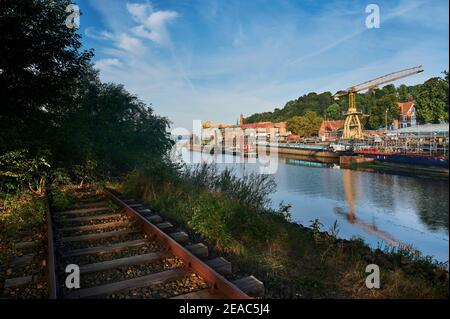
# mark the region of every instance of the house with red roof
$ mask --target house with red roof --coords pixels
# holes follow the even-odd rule
[[[409,101],[402,103],[398,103],[398,105],[400,109],[400,117],[398,123],[399,128],[403,128],[417,125],[415,104],[413,100],[409,100]]]
[[[324,141],[334,140],[338,138],[340,134],[339,133],[342,129],[344,126],[344,120],[323,120],[319,129],[318,136]]]
[[[286,121],[278,122],[280,123],[267,122],[263,122],[251,123],[247,124],[244,122],[244,118],[242,114],[240,116],[240,128],[244,130],[248,129],[252,129],[256,131],[257,134],[268,135],[272,133],[270,132],[275,132],[281,137],[285,137],[288,133],[286,129]]]

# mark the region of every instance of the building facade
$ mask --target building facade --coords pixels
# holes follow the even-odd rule
[[[344,126],[344,120],[323,120],[319,129],[318,135],[321,140],[324,141],[333,141],[341,137],[342,133],[342,130]]]
[[[284,138],[288,135],[288,133],[286,129],[286,123],[285,121],[277,123],[269,122],[261,122],[246,124],[245,123],[243,115],[241,113],[240,118],[240,128],[244,130],[248,129],[252,129],[255,130],[258,135],[262,135],[269,136],[272,132],[276,132],[277,136]]]
[[[398,103],[400,110],[400,116],[398,122],[398,124],[394,122],[394,129],[400,128],[404,128],[414,126],[417,124],[416,113],[415,105],[414,101],[411,100],[403,103]]]

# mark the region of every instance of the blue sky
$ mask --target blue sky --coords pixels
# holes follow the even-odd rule
[[[449,53],[449,4],[447,0],[399,0],[377,1],[346,0],[334,1],[306,0],[152,0],[78,0],[82,13],[79,32],[83,35],[83,46],[95,49],[95,62],[103,80],[124,84],[128,90],[153,106],[157,114],[169,117],[175,127],[192,128],[192,120],[199,119],[235,123],[241,113],[248,115],[284,106],[285,102],[310,92],[337,91],[381,75],[417,65],[423,65],[425,72],[395,83],[417,84],[448,69]],[[373,2],[380,7],[381,25],[379,29],[368,29],[365,25],[366,16],[365,7]]]

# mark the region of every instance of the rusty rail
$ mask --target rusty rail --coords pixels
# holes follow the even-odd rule
[[[55,260],[55,256],[53,231],[53,227],[48,200],[46,197],[45,202],[46,209],[47,227],[47,275],[48,279],[49,299],[57,299],[57,286],[56,277]]]
[[[190,268],[199,276],[203,278],[212,288],[212,292],[219,293],[230,299],[252,299],[248,295],[243,292],[236,286],[230,282],[206,264],[177,242],[143,217],[128,205],[108,190],[105,190],[105,194],[109,197],[117,204],[125,210],[125,214],[131,218],[137,220],[142,226],[145,232],[151,236],[156,237],[159,241],[168,246],[171,251],[177,256],[182,259],[185,264]]]

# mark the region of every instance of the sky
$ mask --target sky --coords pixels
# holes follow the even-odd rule
[[[94,63],[103,81],[124,84],[126,89],[154,108],[156,114],[168,117],[172,122],[172,128],[182,127],[192,131],[192,120],[208,120],[235,124],[241,113],[246,116],[283,107],[286,102],[313,91],[318,93],[326,91],[335,92],[388,73],[419,65],[423,66],[425,72],[398,81],[393,84],[418,84],[449,69],[449,0],[388,0],[384,1],[340,0],[235,0],[79,0],[77,3],[82,13],[78,32],[82,35],[83,47],[95,49]],[[366,19],[371,13],[365,9],[371,2],[380,8],[380,28],[367,28]]]

